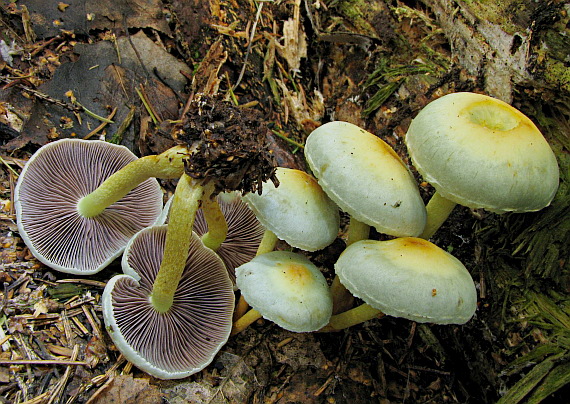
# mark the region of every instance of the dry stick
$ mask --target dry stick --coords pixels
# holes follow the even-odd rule
[[[31,94],[35,97],[47,102],[61,107],[70,111],[74,113],[79,113],[84,111],[83,107],[78,105],[72,105],[43,93],[15,80],[0,76],[0,81],[5,83],[9,85],[15,85],[21,89]]]
[[[56,359],[52,360],[0,360],[0,365],[37,365],[41,366],[54,365],[82,365],[87,367],[88,363],[84,361],[70,360],[59,360]]]
[[[83,139],[88,139],[103,129],[112,119],[115,115],[117,111],[117,107],[115,107],[106,119],[108,121],[104,121],[92,131],[87,134]]]
[[[98,397],[100,393],[106,389],[108,380],[112,380],[116,374],[116,370],[126,361],[125,357],[121,354],[120,354],[116,361],[104,374],[93,377],[89,382],[84,383],[77,389],[74,396],[70,396],[66,404],[74,403],[77,397],[84,392],[90,389],[94,386],[100,386],[92,395],[86,403],[87,404],[93,404]]]
[[[68,366],[64,373],[63,377],[60,380],[56,385],[52,392],[48,401],[48,404],[52,403],[59,400],[68,381],[71,374],[72,367]],[[73,349],[73,353],[71,358],[74,362],[78,356],[79,350],[79,345],[75,345]]]
[[[262,12],[264,2],[260,2],[259,4],[249,40],[243,65],[238,78],[234,85],[231,89],[230,93],[233,93],[240,83],[243,78],[247,64],[248,59],[251,52],[251,49],[258,22]]]

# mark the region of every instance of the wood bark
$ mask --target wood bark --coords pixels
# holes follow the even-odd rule
[[[453,55],[459,64],[472,74],[483,77],[486,91],[491,95],[508,102],[512,101],[514,87],[521,86],[543,92],[555,92],[558,97],[568,98],[570,91],[570,46],[568,25],[569,19],[570,3],[561,1],[509,0],[479,2],[454,0],[421,0],[430,9],[449,40]]]

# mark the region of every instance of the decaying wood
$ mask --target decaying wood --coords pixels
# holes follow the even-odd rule
[[[421,0],[431,9],[449,41],[453,54],[459,65],[468,70],[471,74],[484,77],[486,92],[509,103],[513,101],[513,86],[536,87],[538,91],[562,91],[566,97],[570,96],[570,69],[566,66],[570,52],[570,44],[567,38],[567,25],[570,6],[563,1],[503,0],[482,5],[477,2],[456,0]]]

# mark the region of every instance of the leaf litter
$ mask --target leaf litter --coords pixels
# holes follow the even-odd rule
[[[162,152],[170,145],[169,135],[191,92],[202,89],[225,94],[240,105],[260,110],[273,127],[273,147],[280,166],[305,167],[298,151],[308,133],[326,119],[341,119],[358,124],[382,136],[407,161],[402,139],[411,116],[434,97],[450,91],[478,90],[478,79],[453,66],[446,42],[430,14],[399,2],[376,2],[368,8],[360,2],[263,2],[219,0],[190,5],[181,0],[69,1],[60,2],[24,1],[2,5],[2,47],[0,103],[1,174],[0,179],[1,306],[0,321],[0,394],[6,403],[136,402],[209,403],[337,402],[494,402],[504,384],[513,388],[504,395],[516,401],[554,397],[567,381],[570,340],[566,323],[570,306],[564,288],[544,296],[541,276],[533,277],[534,261],[526,261],[524,280],[516,271],[528,255],[517,250],[537,245],[544,249],[537,231],[522,231],[521,221],[535,221],[540,229],[546,227],[540,216],[505,219],[466,210],[457,210],[435,240],[466,263],[478,283],[481,304],[476,318],[461,328],[421,325],[389,317],[334,334],[294,334],[262,320],[229,342],[206,370],[182,381],[162,381],[150,378],[127,362],[111,343],[102,324],[100,297],[106,281],[121,269],[117,262],[90,279],[70,279],[43,266],[30,253],[16,232],[12,193],[19,172],[37,147],[61,136],[100,138],[125,144],[139,155]],[[324,250],[309,254],[328,277],[344,243],[340,239]],[[548,262],[565,266],[563,247]],[[419,186],[425,198],[432,191],[427,183]],[[533,291],[522,297],[523,279]],[[565,198],[554,206],[564,212]],[[402,38],[407,38],[412,47],[402,47]],[[165,190],[172,192],[172,184],[164,180]],[[510,234],[520,234],[513,245]],[[565,274],[555,268],[548,273]]]

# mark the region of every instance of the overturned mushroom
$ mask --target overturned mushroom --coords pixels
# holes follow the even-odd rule
[[[102,269],[120,255],[128,241],[137,231],[154,223],[161,212],[163,194],[156,180],[145,177],[144,181],[137,181],[137,185],[124,192],[95,214],[86,214],[81,208],[82,200],[112,175],[128,166],[142,166],[148,159],[139,159],[125,147],[104,142],[73,139],[62,139],[43,146],[31,157],[21,173],[14,194],[17,223],[20,234],[34,256],[50,267],[63,272],[84,275],[94,274]]]
[[[167,225],[149,227],[140,231],[129,243],[123,256],[123,275],[114,276],[106,285],[102,301],[104,318],[113,341],[126,358],[142,370],[158,378],[169,379],[186,377],[201,370],[208,365],[227,340],[231,331],[234,302],[233,286],[227,277],[224,264],[212,250],[205,248],[197,236],[192,236],[184,269],[174,296],[173,304],[167,312],[161,313],[155,310],[150,299],[154,281],[161,264],[166,239]]]

